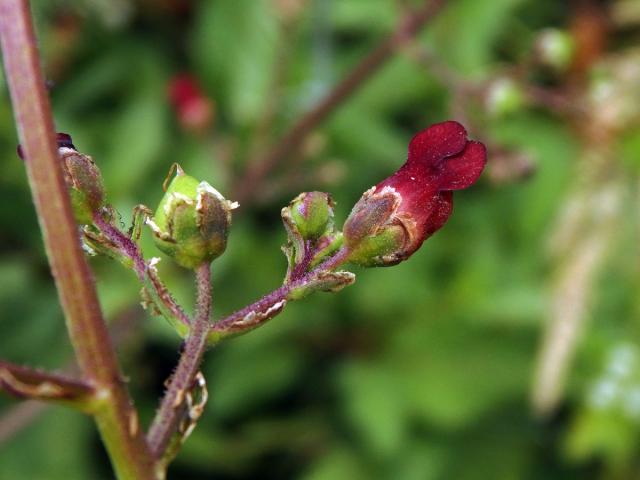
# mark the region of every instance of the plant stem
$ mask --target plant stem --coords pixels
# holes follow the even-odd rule
[[[67,404],[88,412],[94,403],[95,393],[91,385],[81,380],[62,375],[17,365],[0,360],[0,389],[10,394],[18,397],[52,401]]]
[[[120,254],[131,260],[134,272],[138,278],[144,285],[160,312],[175,330],[182,335],[186,334],[190,321],[188,316],[176,301],[160,279],[155,269],[147,264],[137,244],[113,225],[104,219],[100,214],[96,212],[93,216],[93,223],[100,231],[115,247]]]
[[[367,56],[322,100],[295,123],[272,149],[263,156],[251,162],[246,173],[235,190],[235,197],[242,205],[250,200],[257,190],[258,186],[269,172],[291,155],[295,153],[309,134],[393,57],[400,47],[417,35],[431,18],[433,18],[446,2],[446,0],[426,0],[421,8],[411,12],[401,19],[396,29],[389,37],[385,39]]]
[[[52,117],[39,62],[35,37],[27,0],[0,0],[0,34],[6,75],[12,100],[19,135],[25,154],[27,172],[52,271],[65,315],[69,335],[84,375],[93,385],[100,404],[95,413],[95,419],[119,479],[153,479],[153,463],[138,425],[137,415],[125,386],[100,308],[92,276],[80,246],[77,227],[59,163]]]
[[[207,346],[207,336],[210,329],[211,297],[211,291],[210,264],[205,263],[196,269],[197,293],[197,306],[192,326],[184,345],[184,349],[161,404],[147,435],[147,440],[150,450],[156,459],[160,459],[174,434],[185,410],[184,402],[186,393],[193,387],[195,377],[199,370],[202,359]]]
[[[257,301],[241,309],[214,323],[209,336],[209,345],[214,344],[229,335],[242,333],[255,328],[277,315],[284,309],[289,295],[293,289],[304,286],[317,279],[321,273],[331,271],[343,264],[350,253],[344,246],[341,250],[306,274],[295,280],[284,285],[264,296]]]

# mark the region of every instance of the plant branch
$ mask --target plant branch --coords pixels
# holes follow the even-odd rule
[[[157,460],[162,458],[171,439],[174,435],[187,407],[185,403],[186,395],[193,387],[205,351],[207,347],[207,335],[210,329],[211,293],[210,264],[204,263],[196,270],[197,292],[197,305],[193,323],[185,342],[183,351],[177,367],[170,380],[167,390],[147,435],[147,440],[150,450]]]
[[[86,382],[62,375],[17,365],[0,360],[0,389],[16,397],[58,402],[78,407],[82,410],[89,411],[93,402],[95,393],[93,387]]]
[[[183,335],[187,333],[187,328],[191,323],[188,316],[176,301],[158,276],[156,268],[146,262],[137,244],[112,224],[104,219],[100,214],[95,214],[93,220],[95,225],[101,233],[113,246],[119,255],[123,256],[132,262],[132,267],[138,278],[147,290],[158,310],[177,331]]]
[[[426,0],[422,7],[411,12],[404,16],[393,33],[375,48],[322,100],[296,122],[291,127],[274,147],[263,156],[258,158],[251,162],[244,176],[236,187],[234,196],[242,205],[251,200],[253,194],[266,175],[278,166],[291,155],[295,153],[309,134],[390,60],[402,45],[414,38],[445,4],[447,0]]]
[[[0,36],[6,75],[12,100],[19,135],[25,154],[27,172],[52,271],[62,304],[70,337],[83,373],[95,387],[100,404],[95,413],[95,418],[119,479],[153,479],[152,461],[137,425],[137,415],[122,379],[115,352],[110,340],[101,312],[92,276],[81,249],[77,228],[59,162],[51,112],[40,67],[35,37],[27,0],[0,0]]]
[[[241,309],[214,323],[209,336],[209,344],[214,344],[228,336],[243,333],[258,327],[281,312],[290,298],[292,291],[306,286],[322,278],[324,274],[333,270],[345,263],[349,253],[347,249],[343,248],[327,260],[319,265],[309,272],[295,280],[287,283],[266,295],[257,301]]]

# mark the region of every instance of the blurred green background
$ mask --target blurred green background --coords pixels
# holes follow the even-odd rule
[[[640,468],[640,308],[639,210],[640,124],[638,120],[640,1],[451,0],[434,20],[309,136],[299,152],[257,187],[236,216],[226,254],[213,264],[215,317],[236,310],[279,285],[287,267],[279,246],[286,240],[279,209],[302,190],[329,190],[336,200],[339,224],[363,191],[402,165],[410,136],[429,125],[452,117],[466,124],[471,136],[489,145],[489,166],[478,185],[455,195],[455,212],[445,227],[408,261],[392,268],[357,270],[357,284],[337,294],[319,294],[290,306],[268,325],[209,351],[203,368],[211,397],[205,413],[170,470],[170,479],[273,479],[628,479]],[[58,131],[71,133],[77,149],[93,156],[103,172],[110,199],[128,226],[135,204],[157,205],[168,166],[177,160],[189,174],[207,180],[230,199],[248,163],[266,153],[297,117],[313,106],[382,39],[395,29],[404,12],[420,2],[385,0],[33,0],[33,7]],[[61,370],[71,365],[72,355],[42,246],[22,162],[14,154],[17,141],[5,81],[0,76],[0,356],[6,360]],[[61,407],[43,407],[0,398],[0,479],[111,479],[109,464],[90,419]],[[139,287],[133,274],[107,259],[92,259],[103,307],[117,334],[121,360],[144,421],[148,422],[177,357],[180,342],[162,319],[149,317],[139,305]],[[169,92],[176,76],[186,73],[198,79],[200,114],[190,118]],[[159,267],[162,276],[184,305],[192,305],[192,277],[165,258]],[[560,29],[574,48],[570,66],[542,41],[549,28]],[[158,256],[147,233],[143,242],[147,256]]]

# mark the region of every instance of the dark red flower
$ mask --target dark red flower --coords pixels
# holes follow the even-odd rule
[[[172,104],[176,111],[178,120],[185,130],[196,132],[196,133],[205,131],[210,127],[213,120],[214,108],[212,100],[205,94],[196,78],[189,74],[179,74],[172,79],[169,86],[169,96]]]
[[[452,212],[452,191],[469,187],[478,179],[486,163],[486,149],[482,143],[468,140],[466,130],[458,122],[448,121],[433,125],[414,136],[409,145],[408,160],[398,171],[366,192],[355,206],[344,227],[345,242],[353,252],[352,261],[367,265],[393,265],[407,258],[419,248],[425,240],[444,225]]]

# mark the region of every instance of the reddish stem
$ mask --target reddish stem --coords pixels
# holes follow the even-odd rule
[[[52,373],[17,365],[0,360],[0,389],[10,394],[18,397],[74,403],[83,408],[88,408],[95,393],[93,387],[88,383],[64,375]]]
[[[167,390],[147,435],[148,444],[154,456],[158,459],[162,457],[172,437],[176,432],[178,425],[185,410],[185,394],[192,388],[207,346],[207,336],[210,328],[211,294],[210,264],[204,263],[196,271],[196,279],[198,296],[195,316],[176,369],[172,376]]]
[[[122,379],[115,352],[110,340],[100,309],[93,279],[81,249],[77,228],[59,162],[51,112],[39,61],[35,37],[27,0],[0,0],[0,35],[6,75],[12,100],[19,135],[25,154],[27,172],[52,271],[64,311],[70,337],[84,375],[93,383],[101,401],[101,407],[95,413],[96,421],[119,478],[127,479],[153,479],[153,464],[142,435],[137,427],[137,415]]]

